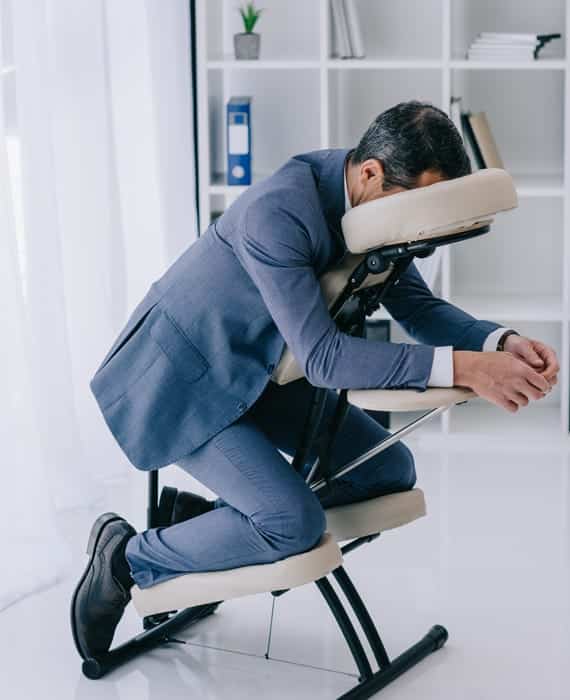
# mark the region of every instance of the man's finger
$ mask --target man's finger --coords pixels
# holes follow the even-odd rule
[[[539,374],[528,366],[525,366],[523,377],[532,385],[541,391],[541,392],[545,393],[550,389],[550,385],[547,379],[544,375]]]
[[[526,397],[531,400],[538,400],[544,397],[547,392],[539,390],[525,379],[521,379],[520,382],[517,382],[514,388],[514,391],[518,392]]]
[[[510,400],[505,397],[501,396],[501,397],[489,399],[496,405],[512,413],[518,412],[519,405]]]
[[[533,346],[530,342],[524,344],[519,348],[517,349],[522,359],[533,367],[538,369],[546,366],[545,360]]]
[[[516,403],[510,400],[505,399],[500,401],[497,403],[508,411],[512,413],[516,413],[519,409],[519,405]]]
[[[552,372],[557,373],[560,369],[556,354],[552,348],[536,341],[533,344],[536,351],[544,362],[545,371],[548,373]]]
[[[546,378],[550,385],[551,386],[552,386],[557,383],[558,372],[553,370],[548,369],[541,372],[542,376]]]
[[[512,402],[516,404],[521,407],[524,407],[528,405],[530,401],[530,397],[523,391],[512,390],[508,393],[507,398]]]

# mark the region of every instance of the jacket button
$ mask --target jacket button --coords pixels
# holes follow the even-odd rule
[[[245,410],[247,408],[247,404],[245,402],[241,401],[239,403],[238,401],[237,407],[240,412]]]

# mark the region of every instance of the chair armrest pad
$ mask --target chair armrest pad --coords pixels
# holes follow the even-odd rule
[[[349,403],[364,409],[382,411],[402,411],[425,410],[457,404],[476,397],[475,393],[469,389],[461,387],[443,388],[434,387],[421,391],[406,389],[399,390],[387,389],[352,389],[348,391],[347,398]]]

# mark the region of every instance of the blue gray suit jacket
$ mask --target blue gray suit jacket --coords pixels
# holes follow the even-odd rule
[[[296,155],[265,180],[251,186],[151,285],[89,383],[111,433],[134,466],[145,471],[169,464],[193,451],[246,412],[264,390],[287,342],[310,384],[332,388],[427,388],[435,345],[452,345],[457,349],[480,350],[488,333],[499,326],[475,318],[432,294],[412,264],[384,301],[388,311],[419,344],[388,343],[349,336],[337,330],[322,296],[317,278],[347,252],[339,223],[344,212],[344,165],[348,149],[330,149]]]

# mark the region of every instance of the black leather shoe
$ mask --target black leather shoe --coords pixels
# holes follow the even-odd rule
[[[124,553],[127,542],[137,532],[126,520],[115,513],[105,513],[97,518],[91,529],[87,549],[89,560],[86,568],[77,585],[72,597],[71,606],[71,624],[75,645],[82,658],[96,657],[109,650],[115,630],[131,597],[130,592],[133,583]]]
[[[166,527],[186,520],[214,509],[214,502],[196,494],[184,491],[179,491],[175,488],[171,487],[163,487],[159,501],[158,509],[157,526],[162,527]]]

